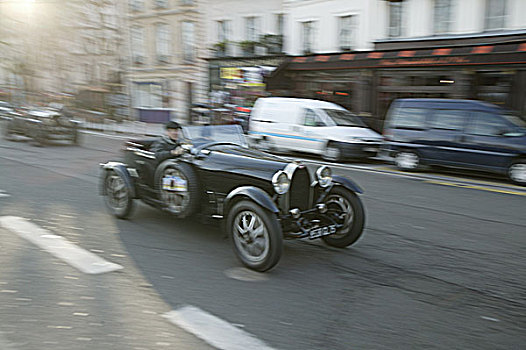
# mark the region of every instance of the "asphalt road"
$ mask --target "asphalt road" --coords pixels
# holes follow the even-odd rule
[[[81,147],[58,144],[42,148],[34,147],[23,141],[11,142],[0,140],[0,219],[11,216],[21,217],[109,261],[123,266],[121,270],[95,275],[84,274],[8,229],[0,227],[0,349],[199,349],[216,348],[197,336],[169,322],[163,315],[189,305],[216,316],[275,349],[521,349],[526,342],[526,190],[499,180],[446,173],[404,174],[378,162],[335,165],[335,173],[350,177],[362,187],[367,219],[364,235],[355,246],[341,250],[328,247],[317,241],[287,241],[278,267],[266,274],[253,273],[241,267],[217,223],[207,224],[189,220],[177,221],[168,215],[144,205],[139,206],[130,220],[118,220],[107,214],[98,191],[98,163],[119,157],[121,138],[86,134]],[[319,162],[314,158],[308,158],[308,164]]]

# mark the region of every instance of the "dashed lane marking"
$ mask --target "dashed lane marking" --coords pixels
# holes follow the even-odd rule
[[[105,260],[98,256],[73,244],[64,238],[38,226],[24,218],[13,216],[0,216],[0,226],[19,235],[21,237],[27,240],[81,271],[87,274],[99,274],[122,269],[122,266]]]
[[[194,306],[189,305],[169,312],[162,315],[172,323],[182,328],[215,347],[224,350],[244,350],[248,349],[255,350],[275,350],[263,342],[252,335],[221,319]]]
[[[526,192],[522,192],[502,189],[493,188],[489,187],[475,185],[460,183],[448,182],[444,181],[428,180],[422,182],[426,183],[454,187],[470,189],[479,190],[498,193],[509,194],[513,195],[526,196]]]
[[[10,194],[6,193],[5,191],[0,189],[0,198],[10,197]]]

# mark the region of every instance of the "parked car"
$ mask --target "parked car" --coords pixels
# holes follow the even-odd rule
[[[249,128],[249,133],[264,150],[288,150],[306,152],[321,155],[325,160],[336,161],[375,156],[381,147],[382,136],[366,126],[360,118],[339,105],[330,102],[306,99],[276,97],[258,98],[250,115]]]
[[[138,139],[127,142],[123,160],[101,164],[101,191],[110,212],[118,218],[128,218],[137,199],[180,218],[198,215],[222,220],[224,229],[233,242],[234,251],[242,263],[252,269],[259,271],[269,270],[278,263],[282,252],[283,239],[320,238],[330,246],[343,248],[356,242],[362,234],[365,217],[363,205],[358,195],[362,191],[352,180],[332,174],[330,168],[324,165],[311,172],[303,163],[290,161],[249,147],[239,125],[213,125],[209,126],[189,126],[183,128],[186,152],[180,157],[159,159],[149,149],[154,139]]]
[[[52,140],[67,140],[75,144],[79,144],[79,127],[80,123],[70,118],[69,114],[65,114],[65,110],[58,110],[49,106],[49,108],[33,109],[23,113],[13,113],[8,117],[3,129],[4,138],[9,139],[14,135],[22,135],[31,138],[34,145],[42,146]]]
[[[395,163],[401,170],[416,170],[422,165],[436,165],[472,169],[497,173],[505,175],[513,182],[522,185],[526,185],[526,123],[524,119],[498,106],[485,102],[473,100],[425,99],[400,99],[394,101],[390,107],[386,119],[384,133],[386,139],[385,148],[390,155],[395,157]]]

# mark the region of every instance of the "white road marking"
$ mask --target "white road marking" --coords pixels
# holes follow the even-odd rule
[[[0,189],[0,198],[10,197],[10,194],[6,193],[5,191]]]
[[[242,267],[233,268],[229,269],[224,272],[227,277],[238,280],[248,282],[256,282],[261,281],[268,280],[268,274],[256,272]]]
[[[237,328],[231,324],[196,307],[188,305],[162,315],[172,323],[195,335],[216,348],[224,350],[244,350],[248,349],[255,350],[274,350],[263,342],[246,332]]]
[[[98,256],[90,252],[79,247],[60,236],[54,234],[23,218],[12,216],[2,216],[0,219],[0,225],[6,229],[15,232],[21,237],[27,240],[81,271],[88,274],[99,274],[122,269],[122,266],[105,260]]]

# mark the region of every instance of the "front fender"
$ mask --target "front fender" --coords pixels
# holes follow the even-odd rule
[[[345,177],[334,175],[332,178],[335,185],[339,185],[355,193],[363,194],[363,191],[356,183],[349,179]]]
[[[223,210],[223,216],[227,215],[232,205],[235,201],[234,198],[245,197],[251,199],[259,205],[268,210],[274,213],[279,213],[279,210],[268,193],[261,189],[257,187],[251,186],[243,186],[235,189],[229,193],[225,199]]]
[[[132,198],[136,198],[135,182],[129,173],[124,163],[116,162],[108,162],[106,163],[100,164],[102,172],[100,179],[100,195],[106,195],[106,188],[105,190],[104,182],[109,171],[115,171],[122,178],[124,182],[126,187],[127,187]]]

